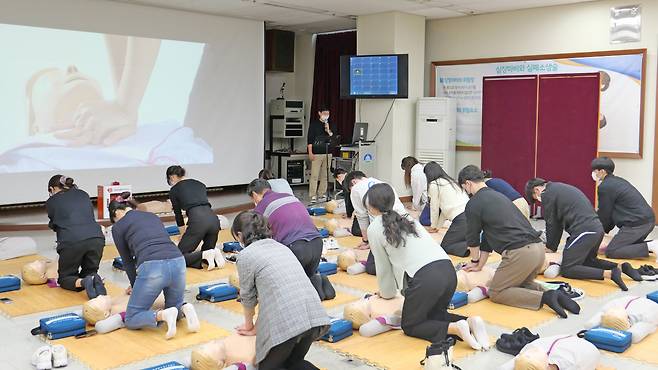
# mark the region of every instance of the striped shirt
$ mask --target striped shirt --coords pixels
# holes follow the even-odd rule
[[[321,237],[306,208],[296,197],[283,193],[277,193],[273,191],[267,191],[264,195],[262,199],[255,208],[254,211],[266,217],[273,234],[273,239],[283,244],[288,246],[297,241],[302,240],[308,241]]]

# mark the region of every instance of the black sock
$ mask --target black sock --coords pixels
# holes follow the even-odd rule
[[[325,296],[325,300],[331,300],[335,298],[336,297],[336,293],[334,287],[326,276],[322,276],[321,278],[322,284],[322,289]]]
[[[326,299],[324,292],[322,280],[319,274],[315,274],[309,278],[312,284],[318,293],[320,300],[322,301]]]
[[[541,301],[542,305],[546,304],[553,310],[562,318],[567,318],[567,314],[559,303],[558,298],[559,292],[555,290],[548,290],[543,293]]]
[[[621,268],[622,272],[631,278],[635,281],[643,281],[641,274],[635,269],[634,269],[630,263],[626,262],[624,262],[621,266]]]
[[[579,314],[580,310],[580,305],[564,293],[560,291],[558,291],[558,303],[563,307],[570,312],[574,314]]]
[[[621,276],[622,272],[618,267],[616,267],[611,270],[611,280],[612,280],[620,287],[622,291],[628,291],[628,289]]]

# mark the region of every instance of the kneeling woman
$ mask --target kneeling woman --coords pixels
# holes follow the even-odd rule
[[[402,287],[405,298],[402,311],[401,323],[402,329],[406,335],[424,339],[435,343],[444,340],[447,335],[456,335],[476,350],[489,348],[489,340],[483,320],[478,317],[467,318],[447,312],[447,308],[455,291],[457,283],[456,273],[451,261],[445,252],[418,222],[402,216],[392,210],[395,200],[395,195],[390,185],[382,183],[372,186],[366,194],[364,200],[371,215],[375,216],[368,229],[369,243],[375,260],[380,296],[385,299],[393,299]]]
[[[261,215],[251,211],[241,212],[235,219],[232,228],[232,235],[246,248],[238,255],[237,266],[240,284],[240,297],[244,312],[245,323],[237,328],[239,335],[256,335],[256,360],[259,370],[278,369],[318,369],[304,359],[313,341],[319,338],[327,329],[329,318],[316,292],[298,260],[289,248],[272,239],[266,219]],[[260,305],[256,326],[254,326],[255,305]]]
[[[57,233],[57,252],[59,256],[58,267],[58,283],[64,289],[76,291],[86,290],[87,296],[92,299],[99,295],[106,295],[107,293],[101,277],[97,274],[104,249],[105,241],[101,228],[95,220],[89,195],[84,191],[77,188],[72,178],[61,175],[55,175],[49,180],[48,189],[50,197],[46,202],[47,213],[50,220],[49,227]]]
[[[113,224],[112,233],[116,246],[123,261],[125,270],[130,282],[127,292],[130,296],[125,315],[125,326],[130,329],[138,329],[146,327],[156,327],[158,322],[166,322],[168,329],[166,335],[167,339],[174,337],[176,333],[176,323],[181,313],[186,317],[189,331],[196,333],[199,329],[199,321],[193,306],[184,302],[186,265],[181,252],[170,239],[160,219],[153,213],[134,210],[127,204],[114,201],[109,204],[110,219]],[[155,312],[150,309],[162,291],[165,295],[165,309]]]

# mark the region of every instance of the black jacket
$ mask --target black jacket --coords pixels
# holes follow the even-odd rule
[[[598,188],[598,215],[606,233],[610,231],[616,226],[620,228],[624,226],[632,227],[651,223],[655,223],[655,217],[652,209],[637,189],[625,179],[610,174],[605,177]]]
[[[546,236],[547,240],[546,245],[551,250],[556,251],[560,242],[563,231],[566,230],[569,235],[578,235],[584,232],[602,232],[603,228],[595,211],[592,205],[584,193],[577,188],[571,185],[557,182],[548,182],[541,197],[541,201],[543,214],[546,224]]]
[[[307,136],[307,144],[314,145],[312,149],[314,154],[326,154],[326,147],[324,143],[328,141],[329,137],[324,128],[324,123],[317,119],[310,119],[309,126]],[[335,129],[334,125],[330,123],[330,130],[335,134]]]
[[[100,225],[96,221],[94,215],[94,210],[88,194],[84,191],[76,188],[59,192],[51,196],[46,202],[47,213],[50,220],[49,227],[57,233],[57,243],[68,242],[76,242],[93,238],[104,238]]]
[[[185,224],[182,214],[182,210],[189,211],[191,208],[199,206],[211,206],[207,196],[207,188],[202,182],[192,179],[186,179],[181,181],[180,181],[170,189],[169,196],[175,216],[176,221],[178,226],[184,226]]]

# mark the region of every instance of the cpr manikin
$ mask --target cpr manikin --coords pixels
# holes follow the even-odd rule
[[[485,265],[480,271],[475,271],[467,272],[461,269],[456,272],[457,276],[457,284],[456,291],[463,292],[467,292],[468,296],[468,302],[471,303],[477,302],[488,297],[488,288],[495,273],[495,269]]]
[[[359,330],[360,336],[369,337],[377,335],[393,329],[400,329],[402,309],[404,299],[401,295],[391,299],[384,299],[376,295],[371,295],[349,304],[344,309],[343,317],[348,320],[352,321],[354,329]]]
[[[338,219],[333,218],[325,220],[324,227],[329,233],[329,234],[335,237],[345,237],[353,235],[349,232],[349,228],[341,225]]]
[[[589,342],[575,335],[560,335],[540,338],[526,345],[517,356],[513,359],[500,366],[499,370],[592,370],[596,369],[600,358],[600,354],[597,348]]]
[[[597,314],[584,325],[586,329],[598,326],[627,331],[631,333],[633,343],[638,343],[648,335],[656,331],[658,324],[658,304],[646,298],[637,296],[627,295],[613,300],[605,304],[600,312]]]
[[[51,261],[45,260],[38,260],[25,264],[22,268],[21,275],[24,282],[30,285],[39,285],[46,284],[49,280],[56,281],[58,276],[57,273],[57,264]]]
[[[126,294],[113,297],[109,295],[102,295],[90,300],[83,305],[82,316],[89,324],[94,325],[97,332],[102,334],[110,332],[124,327],[125,314],[130,296]],[[165,305],[163,293],[161,293],[153,304],[153,310],[163,309]]]
[[[349,274],[353,275],[358,274],[365,272],[365,265],[369,254],[369,250],[351,249],[347,249],[337,256],[337,262],[339,269],[345,271]]]
[[[244,336],[234,333],[225,338],[208,343],[193,351],[191,355],[191,362],[190,369],[195,370],[238,369],[238,365],[244,366],[247,370],[254,369],[256,353],[255,349],[256,345],[256,336]]]

